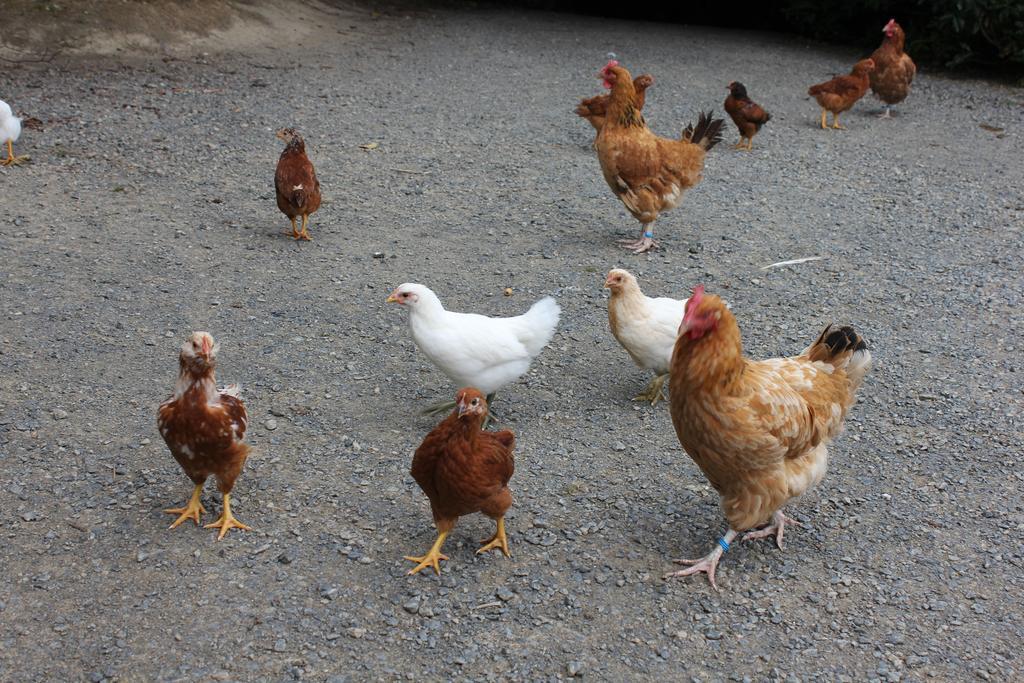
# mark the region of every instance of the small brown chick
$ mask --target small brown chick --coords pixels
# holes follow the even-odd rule
[[[752,150],[752,139],[759,131],[761,127],[771,119],[771,115],[748,97],[745,86],[741,83],[734,81],[727,86],[730,92],[724,103],[724,109],[730,116],[737,127],[741,137],[735,148],[740,149]]]
[[[304,139],[294,128],[284,128],[276,132],[276,137],[287,143],[279,159],[275,175],[276,198],[279,209],[292,221],[292,238],[310,240],[307,225],[309,216],[317,211],[321,203],[320,185],[313,166],[306,153]],[[301,231],[297,230],[296,219],[302,217]]]

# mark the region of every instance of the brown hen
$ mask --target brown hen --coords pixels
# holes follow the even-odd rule
[[[724,103],[724,109],[730,116],[737,127],[741,137],[735,148],[740,149],[752,150],[752,139],[759,131],[761,127],[771,119],[771,115],[748,97],[745,86],[741,83],[733,81],[727,86],[730,92]]]
[[[295,129],[286,128],[277,131],[276,137],[284,141],[286,145],[279,159],[275,175],[276,198],[279,209],[291,220],[293,238],[311,240],[307,226],[309,216],[317,211],[321,203],[320,185],[313,166],[306,153],[304,139]],[[297,218],[301,218],[301,231],[297,230],[296,223]]]
[[[602,94],[589,98],[583,99],[577,107],[575,113],[586,120],[599,132],[604,124],[610,98],[610,94]],[[637,110],[642,111],[645,103],[646,91],[654,82],[654,78],[649,74],[642,74],[634,79],[633,83],[636,94],[635,102]]]
[[[483,393],[474,388],[465,388],[458,391],[456,398],[456,409],[426,436],[414,455],[411,474],[429,499],[438,537],[429,551],[421,557],[409,556],[404,558],[418,564],[408,574],[414,574],[430,566],[440,575],[439,561],[449,559],[440,552],[445,539],[461,516],[481,512],[495,520],[497,525],[495,535],[484,541],[477,554],[497,548],[510,557],[504,525],[504,515],[513,502],[508,483],[514,472],[513,454],[514,436],[511,431],[487,432],[480,428],[489,411]]]
[[[688,300],[675,346],[670,371],[670,399],[672,420],[680,443],[719,494],[729,529],[713,551],[700,560],[677,560],[690,568],[669,574],[665,578],[705,572],[716,591],[715,574],[718,560],[739,532],[767,524],[764,528],[746,534],[743,540],[773,535],[781,550],[785,522],[793,522],[782,514],[781,507],[820,481],[826,472],[828,443],[841,433],[845,416],[872,361],[865,341],[850,327],[835,328],[830,325],[800,356],[756,361],[745,357],[735,317],[719,297],[705,294],[699,286]]]
[[[827,129],[827,112],[833,112],[833,129],[843,129],[839,122],[839,115],[848,110],[865,94],[869,86],[869,75],[875,68],[874,62],[869,58],[857,62],[849,75],[839,76],[829,81],[811,86],[808,90],[808,94],[814,97],[822,108],[821,117],[821,129]]]
[[[636,240],[627,240],[624,245],[634,253],[642,253],[657,247],[651,225],[661,213],[678,205],[685,191],[701,181],[706,151],[719,142],[723,120],[711,118],[710,114],[702,114],[696,126],[688,126],[680,140],[659,137],[650,130],[639,110],[636,90],[629,72],[612,59],[598,75],[611,91],[605,122],[598,134],[595,143],[604,178],[611,189],[627,209],[641,224],[641,237]]]
[[[870,86],[875,95],[887,105],[881,117],[887,119],[890,115],[891,105],[900,103],[908,96],[911,84],[916,74],[916,66],[912,59],[904,52],[905,34],[902,28],[894,19],[890,20],[883,29],[885,36],[881,45],[871,56],[875,64],[875,70],[870,73]]]
[[[215,381],[216,354],[219,348],[207,332],[195,332],[182,346],[179,358],[179,374],[172,397],[160,405],[158,416],[159,431],[175,459],[194,484],[192,496],[184,507],[164,511],[178,516],[171,529],[190,519],[199,524],[201,514],[206,512],[200,501],[203,486],[207,478],[213,474],[223,495],[223,512],[219,519],[204,528],[220,528],[218,541],[232,528],[247,530],[251,528],[235,520],[230,508],[230,493],[250,451],[250,447],[242,441],[247,427],[247,412],[239,396],[237,384],[218,391]]]

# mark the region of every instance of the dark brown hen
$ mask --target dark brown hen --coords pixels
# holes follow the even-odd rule
[[[276,136],[287,144],[279,159],[275,175],[276,198],[279,209],[291,220],[293,237],[297,239],[311,240],[307,227],[308,217],[317,211],[321,203],[320,185],[313,166],[306,153],[304,139],[295,129],[287,128],[278,131]],[[302,218],[301,231],[296,229],[296,218]]]
[[[449,559],[439,551],[460,516],[481,512],[495,520],[497,525],[496,533],[484,542],[477,552],[482,553],[496,548],[510,556],[504,525],[504,515],[513,502],[508,485],[514,471],[513,450],[514,436],[511,431],[488,432],[480,429],[488,411],[487,402],[481,392],[473,388],[463,388],[457,393],[455,410],[426,436],[414,455],[411,474],[429,499],[438,537],[429,551],[423,556],[408,556],[404,558],[418,564],[408,573],[413,574],[431,566],[440,575],[439,561]]]

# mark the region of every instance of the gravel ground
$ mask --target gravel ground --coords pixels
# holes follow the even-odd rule
[[[866,99],[844,118],[848,132],[821,132],[807,86],[844,71],[860,55],[779,36],[534,13],[441,10],[324,20],[330,40],[185,59],[79,57],[0,72],[1,96],[46,123],[18,146],[34,163],[1,173],[0,356],[0,680],[554,680],[558,678],[704,680],[1011,680],[1022,676],[1022,413],[1022,91],[923,72],[898,119],[880,122],[877,103]],[[668,412],[629,401],[648,381],[607,332],[603,274],[614,265],[634,270],[648,293],[683,296],[699,281],[730,300],[754,357],[796,353],[830,321],[852,323],[870,338],[876,362],[821,486],[789,510],[806,525],[787,536],[785,553],[766,542],[741,544],[722,560],[718,594],[703,579],[663,583],[671,557],[702,555],[725,526],[716,496],[676,441]],[[401,281],[423,281],[452,309],[512,315],[549,293],[564,309],[560,330],[527,377],[501,395],[495,408],[518,436],[509,559],[472,553],[493,526],[482,515],[463,519],[448,542],[443,576],[408,576],[403,554],[424,552],[434,537],[427,502],[407,473],[413,450],[433,423],[416,411],[454,390],[410,342],[404,312],[383,300]],[[748,155],[723,144],[709,155],[704,181],[656,225],[663,251],[629,257],[614,244],[637,228],[601,179],[589,126],[571,113],[577,98],[598,92],[596,72],[611,49],[628,67],[656,75],[645,112],[654,130],[672,136],[702,108],[720,109],[728,81],[739,78],[774,116]],[[209,329],[222,345],[219,380],[243,383],[255,451],[235,490],[235,513],[256,530],[215,542],[215,531],[183,526],[171,532],[162,508],[183,503],[191,486],[158,438],[154,411],[173,386],[178,345],[194,329]],[[294,243],[273,200],[272,175],[280,147],[271,130],[288,124],[303,131],[326,194],[308,243]],[[807,255],[826,259],[770,271],[761,266]],[[221,507],[212,484],[204,499],[212,513]]]

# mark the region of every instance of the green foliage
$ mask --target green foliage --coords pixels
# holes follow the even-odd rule
[[[786,29],[824,41],[836,41],[861,45],[866,51],[879,45],[881,28],[889,18],[896,18],[908,35],[907,50],[917,61],[951,67],[964,66],[996,67],[1019,72],[1024,70],[1024,0],[852,0],[841,3],[824,3],[819,0],[783,0],[780,6]]]

